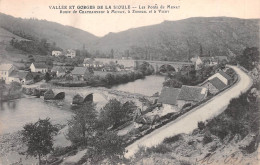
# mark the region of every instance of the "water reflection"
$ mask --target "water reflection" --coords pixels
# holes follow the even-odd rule
[[[160,92],[162,89],[164,80],[165,80],[164,76],[154,75],[150,75],[152,76],[147,76],[143,79],[140,79],[133,82],[130,82],[126,84],[122,84],[117,86],[112,87],[111,89],[128,92],[135,93],[143,94],[144,95],[151,96],[157,92]]]
[[[65,124],[67,121],[71,116],[72,112],[62,106],[61,107],[57,106],[57,104],[49,102],[45,102],[43,99],[33,98],[23,98],[21,99],[7,102],[3,102],[1,105],[0,118],[0,134],[9,133],[11,133],[22,129],[22,128],[26,123],[35,122],[40,118],[43,119],[49,117],[53,123]]]

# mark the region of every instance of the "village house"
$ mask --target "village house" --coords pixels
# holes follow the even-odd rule
[[[229,85],[231,83],[232,79],[232,78],[223,71],[221,70],[219,70],[219,71],[207,79],[210,80],[216,77],[222,81],[225,85]]]
[[[72,76],[74,80],[84,80],[84,75],[88,74],[89,72],[88,68],[84,67],[75,67],[71,72],[71,76]]]
[[[42,63],[32,63],[30,66],[31,72],[37,72],[44,73],[48,72],[48,66],[47,68],[46,64]]]
[[[177,109],[177,99],[179,95],[181,89],[177,88],[164,87],[161,92],[161,93],[157,102],[163,105],[164,108],[169,109]],[[174,107],[176,108],[173,108]]]
[[[203,64],[203,62],[199,56],[197,56],[190,59],[190,61],[194,64],[195,68],[195,70],[197,70],[201,69],[201,67]]]
[[[177,104],[180,109],[184,107],[185,106],[189,105],[190,106],[202,101],[203,100],[207,97],[207,92],[208,94],[207,88],[203,87],[191,86],[182,85],[180,92],[177,99]]]
[[[13,64],[0,64],[0,79],[6,81],[4,82],[8,84],[12,81],[9,81],[9,77],[13,70],[14,72],[15,68]]]
[[[66,52],[65,56],[69,58],[75,58],[76,54],[76,51],[71,49],[68,49]]]
[[[62,55],[62,52],[60,51],[52,51],[52,56],[53,56],[57,57]]]
[[[104,66],[102,62],[98,61],[94,60],[96,59],[89,58],[85,58],[83,64],[83,66],[88,67],[99,68]]]
[[[65,75],[66,73],[66,69],[64,67],[60,66],[54,66],[51,70],[51,72],[55,73],[57,77],[61,77]]]
[[[9,77],[9,81],[12,82],[18,82],[22,84],[31,84],[35,81],[33,80],[34,78],[34,77],[32,73],[31,72],[19,71],[13,71],[10,75]]]
[[[227,56],[215,56],[215,59],[219,62],[217,63],[225,62],[229,62],[229,60]]]
[[[135,60],[129,59],[117,59],[101,58],[95,58],[95,61],[98,62],[99,62],[104,65],[111,65],[111,63],[115,64],[116,65],[121,65],[125,67],[123,68],[127,68],[129,70],[133,70],[135,65]]]
[[[217,65],[218,63],[217,59],[214,57],[201,57],[201,61],[202,60],[204,65],[211,66]]]
[[[201,86],[207,88],[209,93],[214,94],[215,94],[225,88],[227,85],[222,82],[218,77],[214,77],[214,78],[203,83]]]

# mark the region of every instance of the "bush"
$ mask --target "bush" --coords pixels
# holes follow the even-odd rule
[[[138,128],[140,132],[145,131],[143,130],[147,130],[151,127],[148,125],[143,125],[143,126]]]
[[[52,156],[54,156],[58,157],[66,154],[72,151],[77,149],[77,147],[75,146],[69,146],[65,147],[59,147],[55,148],[52,154]]]
[[[172,137],[166,138],[165,138],[163,142],[164,143],[173,143],[179,141],[179,140],[183,140],[183,138],[181,134],[179,134]]]
[[[181,88],[182,87],[182,83],[179,81],[175,79],[167,79],[167,80],[163,82],[163,86],[166,87]]]
[[[154,147],[148,148],[145,150],[149,153],[158,153],[163,154],[167,153],[171,151],[171,149],[169,149],[166,145],[162,144],[156,146]]]
[[[204,122],[200,121],[199,123],[198,121],[198,126],[199,130],[202,130],[206,128],[204,127],[206,127]]]
[[[210,132],[209,134],[208,132],[204,134],[203,140],[203,144],[207,144],[213,141],[212,136],[211,138]]]

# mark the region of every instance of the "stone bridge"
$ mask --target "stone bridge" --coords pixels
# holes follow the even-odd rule
[[[158,72],[159,72],[161,67],[165,65],[169,65],[173,67],[174,68],[176,72],[180,71],[180,69],[184,66],[189,66],[193,65],[192,63],[188,62],[181,62],[165,61],[158,61],[142,60],[135,60],[134,63],[134,67],[136,68],[145,62],[149,63],[154,69],[156,74]]]

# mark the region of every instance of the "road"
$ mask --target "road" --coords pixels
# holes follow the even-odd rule
[[[224,91],[205,103],[195,108],[184,115],[178,119],[167,124],[166,125],[155,130],[149,134],[143,137],[127,147],[126,150],[128,151],[125,155],[126,159],[132,157],[138,150],[139,146],[149,147],[158,145],[166,138],[182,133],[190,133],[197,128],[197,123],[200,121],[205,121],[214,117],[218,115],[224,111],[228,105],[231,99],[238,97],[242,93],[247,91],[252,85],[252,80],[249,76],[236,66],[230,66],[228,67],[233,68],[238,75],[238,82],[228,89]]]

